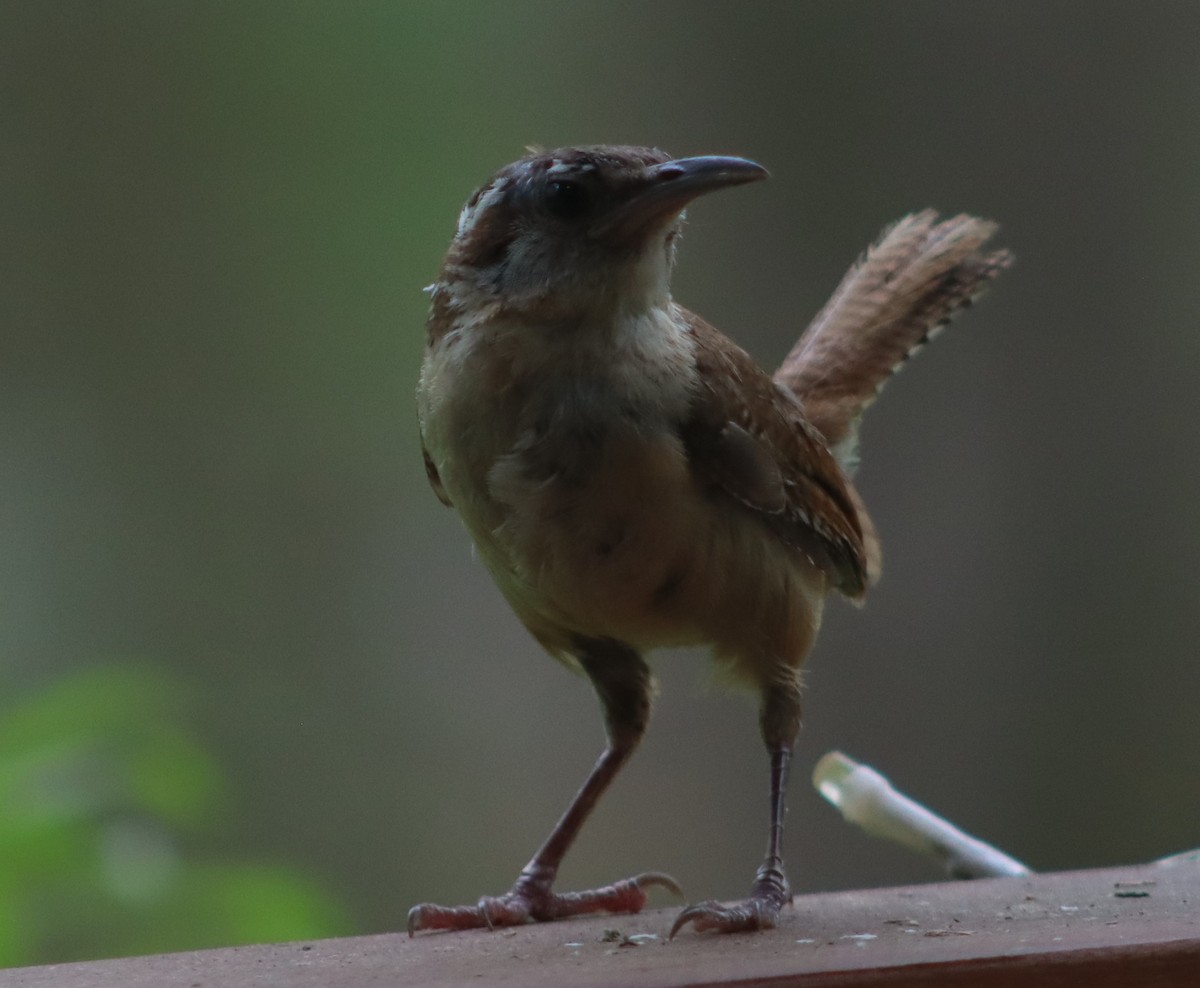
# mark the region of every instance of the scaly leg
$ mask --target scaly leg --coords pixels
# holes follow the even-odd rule
[[[414,906],[408,914],[408,930],[410,937],[420,930],[445,929],[452,930],[515,925],[595,912],[636,913],[645,905],[647,887],[661,886],[680,896],[682,891],[670,876],[652,871],[598,889],[558,894],[551,889],[562,860],[600,798],[637,747],[647,727],[653,699],[653,677],[640,655],[628,645],[608,639],[579,639],[577,656],[601,700],[609,739],[607,747],[558,823],[507,893],[497,897],[483,897],[476,906],[445,907],[427,903]]]
[[[792,899],[784,868],[783,853],[783,833],[789,764],[800,722],[799,687],[793,677],[787,683],[773,684],[764,689],[761,716],[762,734],[770,755],[770,822],[766,857],[758,870],[749,898],[730,907],[711,900],[695,904],[683,910],[675,920],[670,935],[671,939],[687,924],[692,923],[697,931],[711,930],[722,933],[750,931],[774,928],[780,909]]]

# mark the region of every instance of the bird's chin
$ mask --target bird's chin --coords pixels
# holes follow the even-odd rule
[[[638,251],[650,248],[657,240],[672,245],[681,230],[685,214],[685,203],[649,212],[644,208],[623,210],[607,219],[593,230],[591,238],[607,246],[620,250]]]

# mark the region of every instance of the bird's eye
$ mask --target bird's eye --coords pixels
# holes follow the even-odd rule
[[[551,213],[562,219],[575,219],[586,213],[590,204],[588,192],[578,182],[563,180],[556,180],[549,183],[546,194],[546,206]]]

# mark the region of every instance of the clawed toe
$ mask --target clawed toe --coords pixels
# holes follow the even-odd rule
[[[449,907],[425,903],[413,907],[408,914],[407,929],[410,937],[423,930],[459,930],[515,926],[530,921],[544,921],[599,912],[632,914],[640,912],[647,900],[646,889],[660,886],[682,899],[682,890],[673,878],[661,872],[647,872],[602,888],[577,892],[555,893],[539,881],[519,880],[514,889],[502,896],[482,898],[478,905]]]
[[[646,888],[661,887],[682,899],[683,893],[677,882],[667,874],[656,872],[647,872],[599,889],[555,894],[548,894],[544,903],[530,915],[536,920],[546,920],[602,912],[618,914],[634,914],[641,911],[647,900]]]
[[[646,872],[627,880],[641,890],[652,887],[660,887],[668,891],[678,898],[683,898],[684,894],[680,885],[670,875],[660,872]]]
[[[484,928],[492,929],[520,925],[528,921],[533,911],[533,901],[522,893],[514,891],[499,897],[483,897],[476,906],[461,906],[449,907],[426,903],[415,906],[408,913],[407,930],[410,937],[423,930],[462,930]]]
[[[668,939],[673,939],[687,924],[692,924],[697,932],[712,931],[722,933],[749,932],[775,928],[780,906],[775,900],[762,897],[753,897],[731,907],[712,900],[698,903],[685,908],[677,917],[671,929]]]

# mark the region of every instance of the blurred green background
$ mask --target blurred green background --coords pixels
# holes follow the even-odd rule
[[[984,302],[904,372],[866,422],[861,486],[885,539],[885,577],[862,612],[834,604],[810,668],[806,730],[798,752],[788,845],[798,891],[935,879],[933,866],[852,832],[805,784],[816,757],[835,746],[876,765],[914,795],[1041,870],[1145,860],[1200,843],[1200,427],[1200,6],[1190,2],[622,3],[23,2],[0,6],[0,870],[0,962],[16,963],[399,928],[414,901],[465,902],[508,887],[600,750],[602,726],[587,686],[539,653],[478,566],[460,524],[425,487],[412,402],[430,283],[466,195],[528,143],[649,142],[681,154],[742,153],[770,166],[774,181],[697,203],[684,245],[675,293],[773,367],[859,251],[889,219],[924,206],[996,217],[1019,262]],[[671,871],[694,898],[742,895],[765,842],[766,770],[751,702],[712,687],[700,656],[668,653],[658,664],[665,686],[652,734],[568,858],[561,884],[584,887],[648,868]]]

